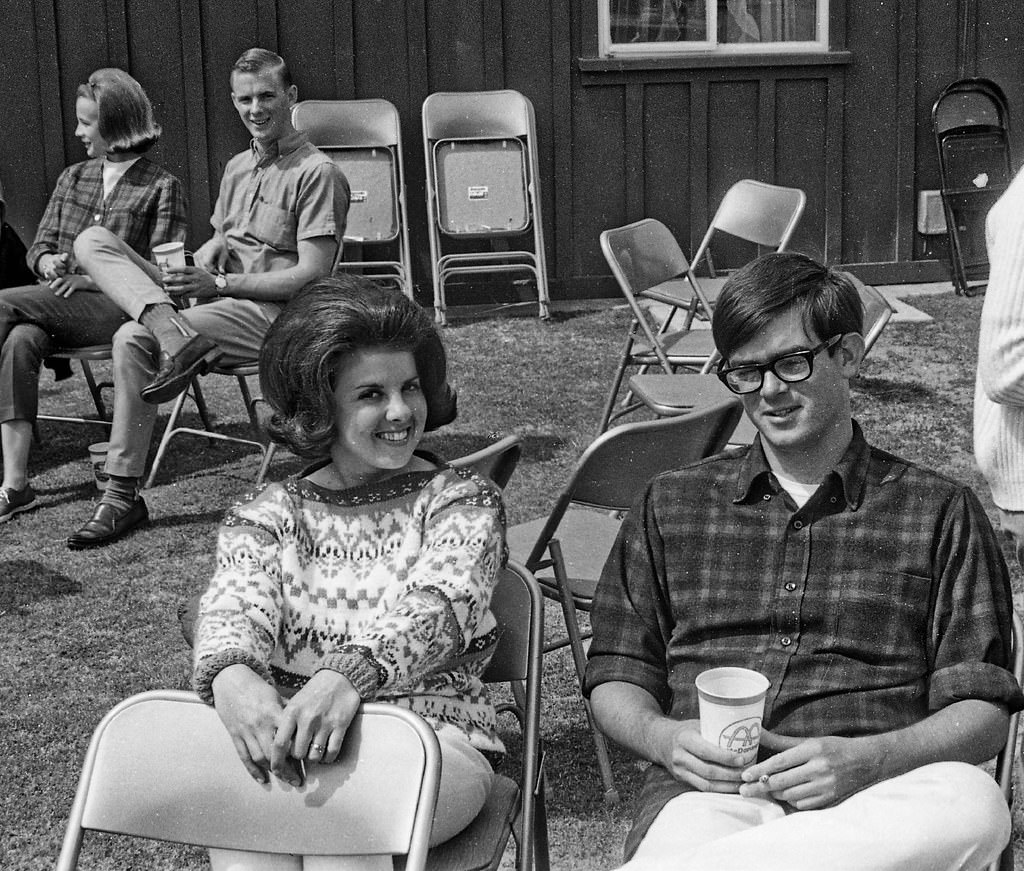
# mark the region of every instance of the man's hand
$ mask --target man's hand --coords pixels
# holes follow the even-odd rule
[[[702,792],[738,793],[743,781],[741,764],[738,756],[701,738],[699,720],[670,721],[674,732],[663,764],[677,780],[689,784]]]
[[[206,299],[223,295],[221,290],[216,287],[214,274],[198,266],[186,266],[184,267],[172,267],[164,274],[163,285],[168,295],[174,298],[185,298]]]
[[[361,703],[361,698],[349,680],[343,674],[327,669],[321,669],[288,701],[278,721],[276,736],[272,744],[271,769],[275,774],[286,766],[289,757],[333,764],[339,754],[345,734]]]
[[[245,664],[230,665],[218,673],[212,683],[216,711],[229,733],[242,763],[253,778],[262,784],[267,782],[267,771],[271,769],[272,749],[278,722],[283,706],[277,691]],[[280,766],[274,773],[294,786],[302,785],[301,773],[293,763]]]
[[[800,739],[776,735],[762,728],[760,740],[762,747],[779,752],[770,758],[743,771],[744,784],[739,791],[742,796],[762,798],[767,797],[786,802],[800,811],[832,806],[877,781],[884,762],[884,752],[878,742],[868,738],[827,737]]]
[[[64,274],[49,281],[49,286],[57,296],[65,298],[69,297],[78,290],[97,290],[96,284],[89,276],[82,274]]]
[[[196,266],[212,274],[219,274],[225,271],[228,259],[228,250],[223,238],[215,234],[193,254],[193,260]]]

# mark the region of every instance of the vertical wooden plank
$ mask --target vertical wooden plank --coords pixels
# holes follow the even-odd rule
[[[553,201],[553,221],[545,225],[546,232],[554,239],[553,252],[549,249],[548,266],[552,275],[564,280],[571,275],[571,254],[574,242],[572,214],[573,199],[572,174],[573,131],[572,120],[572,100],[574,86],[578,87],[579,78],[572,68],[572,18],[568,3],[552,3],[550,7],[551,35],[553,50],[551,70],[551,104],[552,108],[551,145],[553,156],[553,184],[546,184],[544,196]]]
[[[502,89],[507,86],[505,70],[505,26],[502,0],[484,0],[482,7],[482,20],[481,24],[482,48],[484,59],[484,68],[483,89],[488,90]]]
[[[106,18],[108,59],[109,65],[130,71],[131,67],[128,39],[126,0],[106,0]]]
[[[647,83],[644,88],[644,152],[642,156],[645,186],[643,215],[659,219],[668,226],[684,248],[690,235],[689,213],[691,198],[689,171],[689,131],[691,124],[690,98],[691,88],[688,82],[672,82]]]
[[[205,61],[201,37],[201,0],[179,0],[178,10],[181,36],[180,46],[183,82],[185,129],[187,148],[190,219],[189,242],[196,247],[210,236],[209,220],[219,184],[219,173],[211,174],[211,168],[216,157],[209,153],[207,131],[208,103],[203,72]]]
[[[67,163],[63,145],[67,114],[71,112],[70,105],[61,90],[60,82],[58,48],[56,37],[56,4],[60,0],[42,0],[36,4],[35,37],[37,52],[37,73],[40,94],[56,95],[55,102],[41,116],[41,146],[44,159],[47,188],[51,190],[59,174]]]
[[[624,111],[622,120],[624,149],[623,155],[625,186],[625,211],[628,223],[644,217],[644,211],[646,180],[644,129],[644,84],[634,80],[624,86]],[[652,180],[652,184],[658,184],[657,180]]]
[[[277,19],[277,0],[257,0],[257,38],[259,46],[279,54],[279,39]],[[283,4],[287,4],[288,0],[283,0]]]
[[[798,69],[777,77],[775,85],[774,125],[776,129],[774,147],[774,183],[802,189],[807,197],[805,209],[789,248],[820,259],[826,256],[825,227],[825,211],[829,194],[826,170],[828,143],[828,113],[829,91],[827,79],[820,68]]]
[[[776,155],[776,121],[777,117],[776,94],[776,79],[766,73],[760,78],[758,100],[757,137],[758,160],[757,165],[757,179],[773,184],[775,179]]]
[[[336,0],[333,4],[333,29],[335,84],[334,93],[338,99],[351,99],[357,97],[354,28],[354,10],[352,0]]]
[[[843,210],[844,200],[843,181],[845,176],[843,143],[845,122],[845,75],[842,70],[833,69],[828,76],[828,85],[825,157],[825,179],[824,192],[825,260],[831,264],[841,262],[844,254],[843,237],[844,233]]]
[[[895,194],[895,250],[886,255],[897,260],[909,260],[913,258],[916,207],[915,196],[915,106],[917,102],[917,5],[915,0],[903,0],[899,5],[896,66],[897,90],[896,94],[897,108],[894,124],[896,133]]]
[[[699,78],[694,81],[691,90],[691,120],[689,150],[690,164],[689,245],[686,253],[691,254],[696,250],[710,221],[710,215],[708,206],[709,194],[708,148],[709,144],[708,129],[710,121],[709,116],[709,90],[707,78]]]

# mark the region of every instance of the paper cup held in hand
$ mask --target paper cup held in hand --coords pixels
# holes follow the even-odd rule
[[[736,667],[720,667],[707,670],[698,675],[695,681],[698,693],[701,734],[704,739],[740,756],[743,764],[750,764],[756,761],[766,692],[771,684],[764,675],[752,670]]]
[[[184,242],[169,242],[154,247],[152,251],[155,264],[165,275],[170,268],[184,268],[186,264]]]

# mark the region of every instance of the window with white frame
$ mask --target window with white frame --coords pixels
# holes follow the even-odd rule
[[[599,6],[600,46],[603,56],[631,56],[696,53],[731,54],[810,51],[819,52],[828,50],[827,17],[829,0],[597,0]]]

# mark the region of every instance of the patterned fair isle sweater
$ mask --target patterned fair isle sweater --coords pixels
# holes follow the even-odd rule
[[[219,533],[217,570],[201,603],[193,682],[200,696],[212,704],[211,681],[223,667],[242,662],[286,693],[301,687],[318,669],[331,668],[347,676],[365,701],[393,702],[417,712],[436,729],[453,726],[463,731],[477,749],[502,752],[493,709],[480,677],[494,649],[498,630],[488,606],[497,575],[506,557],[504,509],[500,492],[480,475],[442,465],[439,469],[398,475],[383,482],[340,491],[325,489],[299,477],[267,485],[229,511]]]

